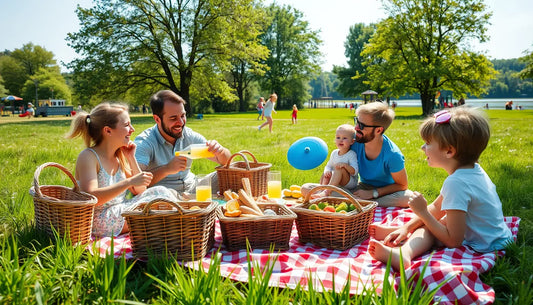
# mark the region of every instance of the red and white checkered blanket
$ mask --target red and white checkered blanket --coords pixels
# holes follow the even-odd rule
[[[250,253],[254,263],[262,267],[275,259],[274,271],[268,283],[272,286],[293,288],[299,284],[304,287],[308,287],[308,281],[311,280],[315,290],[322,291],[322,286],[328,290],[335,289],[340,292],[349,278],[351,282],[350,293],[359,295],[365,288],[370,289],[374,286],[380,292],[384,280],[395,283],[397,288],[400,280],[400,274],[391,272],[388,279],[384,279],[386,265],[373,259],[368,252],[368,240],[350,249],[343,251],[330,250],[316,247],[311,244],[299,243],[295,224],[292,230],[289,250],[275,253],[259,249]],[[495,291],[480,280],[479,274],[488,271],[494,266],[497,256],[503,256],[505,252],[479,254],[465,247],[458,248],[445,248],[427,253],[415,259],[406,271],[407,277],[420,276],[425,264],[429,259],[429,265],[422,276],[429,290],[436,288],[441,282],[451,279],[438,290],[435,299],[444,304],[454,304],[456,300],[460,304],[489,304],[495,301]],[[248,267],[246,250],[227,252],[222,244],[222,238],[218,221],[216,227],[216,240],[214,250],[221,246],[221,272],[223,276],[242,282],[248,281]],[[400,225],[409,221],[414,214],[408,209],[378,207],[375,211],[374,222],[391,225]],[[129,236],[123,235],[114,239],[114,254],[116,258],[124,254],[126,258],[133,258]],[[104,238],[95,242],[95,249],[103,256],[110,250],[111,238]],[[515,238],[518,232],[520,217],[506,217],[505,220]],[[205,271],[210,267],[211,253],[201,261]]]

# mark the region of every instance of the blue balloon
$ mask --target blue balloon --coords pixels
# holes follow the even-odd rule
[[[287,157],[288,161],[294,168],[302,170],[308,170],[313,169],[321,165],[326,159],[328,155],[328,148],[326,143],[321,139],[317,137],[305,137],[298,140],[291,145],[287,153]]]

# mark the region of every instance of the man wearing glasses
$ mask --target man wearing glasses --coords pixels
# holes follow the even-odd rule
[[[374,102],[358,107],[354,121],[356,136],[356,141],[350,148],[356,152],[358,161],[360,181],[356,189],[353,193],[358,198],[377,201],[380,207],[407,207],[408,198],[413,194],[408,188],[408,179],[404,164],[405,162],[404,157],[397,145],[388,138],[384,133],[391,124],[394,118],[395,114],[393,110],[389,108],[387,104],[380,102]]]

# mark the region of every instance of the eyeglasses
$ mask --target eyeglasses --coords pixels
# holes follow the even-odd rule
[[[434,116],[436,124],[444,124],[449,123],[452,115],[451,114],[448,110],[442,110],[434,114]]]
[[[367,125],[359,121],[357,117],[354,117],[354,125],[358,127],[361,131],[362,130],[367,127],[375,128],[379,127],[383,127],[381,126],[371,125]]]

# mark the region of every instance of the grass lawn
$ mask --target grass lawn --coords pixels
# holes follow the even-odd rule
[[[36,167],[46,162],[58,162],[73,171],[77,155],[84,148],[81,139],[68,140],[63,137],[70,127],[70,117],[36,118],[0,117],[0,303],[101,303],[119,299],[142,303],[172,304],[181,303],[191,304],[207,298],[213,303],[257,304],[266,302],[284,304],[291,302],[305,304],[339,303],[343,300],[348,303],[419,304],[420,300],[412,296],[407,300],[392,301],[384,295],[393,291],[384,289],[383,298],[370,291],[367,296],[351,297],[345,293],[319,293],[297,289],[293,290],[265,287],[260,279],[246,284],[236,284],[218,276],[216,266],[207,273],[186,270],[171,260],[154,261],[138,263],[92,257],[80,247],[73,247],[64,242],[52,243],[33,229],[33,203],[28,191],[32,184]],[[521,220],[517,243],[509,248],[505,257],[500,259],[491,271],[482,275],[482,281],[496,290],[496,304],[531,304],[533,300],[533,266],[527,262],[533,261],[533,178],[533,161],[532,110],[518,111],[488,110],[492,128],[492,135],[487,150],[481,155],[480,163],[496,185],[503,204],[504,216],[520,216]],[[249,150],[262,162],[272,163],[272,170],[281,170],[283,187],[318,181],[325,164],[316,169],[305,171],[295,170],[287,161],[286,153],[292,142],[306,136],[321,137],[332,151],[335,147],[333,142],[336,126],[345,123],[353,124],[353,114],[347,108],[334,109],[303,109],[298,112],[298,124],[291,125],[291,111],[279,111],[274,116],[274,130],[271,135],[267,129],[257,130],[256,112],[205,115],[203,120],[189,119],[187,125],[210,139],[215,139],[232,151]],[[420,147],[423,143],[418,134],[418,127],[421,121],[419,108],[400,108],[396,108],[396,119],[386,133],[400,148],[405,156],[410,189],[420,191],[430,200],[435,199],[447,174],[443,170],[428,167]],[[55,169],[42,171],[40,178],[40,185],[72,185],[69,178]],[[136,135],[154,124],[151,115],[131,115]],[[213,172],[215,164],[207,160],[198,160],[193,163],[193,171],[199,174]]]

